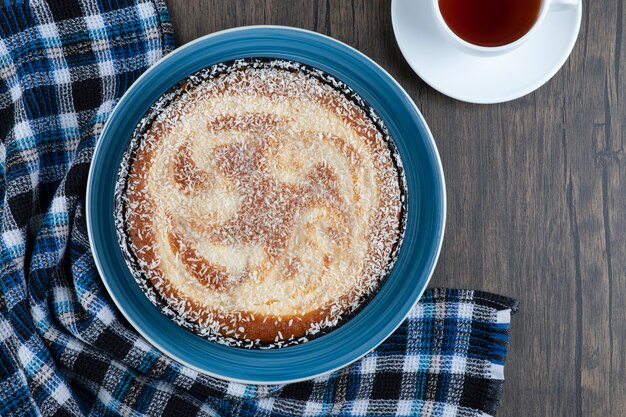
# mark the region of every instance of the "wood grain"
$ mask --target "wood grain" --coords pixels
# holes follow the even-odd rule
[[[522,301],[522,309],[512,323],[512,343],[506,367],[506,387],[498,415],[502,417],[519,416],[615,416],[626,416],[626,166],[625,143],[626,101],[625,14],[622,1],[584,1],[583,26],[574,52],[561,71],[546,85],[532,94],[509,103],[486,106],[466,104],[441,95],[423,83],[409,68],[399,51],[392,32],[389,1],[375,0],[238,0],[168,0],[178,44],[211,32],[240,25],[263,24],[291,25],[321,32],[354,46],[382,65],[403,85],[421,109],[438,143],[447,179],[448,219],[443,251],[431,285],[481,289],[516,297]]]

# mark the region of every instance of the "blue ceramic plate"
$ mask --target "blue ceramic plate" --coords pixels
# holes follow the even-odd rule
[[[435,266],[442,243],[445,220],[445,187],[441,164],[435,143],[422,116],[408,95],[388,73],[367,57],[345,44],[313,32],[285,27],[260,26],[239,28],[211,34],[185,45],[167,56],[141,76],[124,95],[107,122],[95,150],[87,187],[87,218],[90,240],[98,269],[112,298],[132,325],[155,346],[169,356],[203,373],[234,381],[263,384],[284,383],[307,379],[336,370],[356,360],[376,347],[398,327],[424,291]],[[127,143],[139,120],[154,102],[169,88],[192,73],[217,63],[247,57],[271,57],[297,61],[323,70],[350,86],[373,107],[384,121],[399,150],[407,178],[408,215],[404,242],[393,270],[381,289],[362,311],[344,325],[326,335],[303,344],[281,349],[265,350],[249,350],[224,346],[205,340],[178,326],[159,311],[139,289],[127,267],[117,241],[113,215],[115,182],[118,168]]]

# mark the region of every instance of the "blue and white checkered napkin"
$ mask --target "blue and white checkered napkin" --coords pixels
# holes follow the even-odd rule
[[[102,416],[106,415],[191,416],[483,416],[494,415],[503,384],[503,366],[507,351],[510,313],[516,310],[515,300],[474,291],[428,290],[405,323],[386,342],[362,360],[332,375],[293,385],[266,387],[230,383],[204,376],[165,357],[139,336],[118,313],[98,277],[87,239],[84,210],[86,178],[96,139],[118,99],[139,75],[174,46],[165,4],[160,0],[134,0],[6,1],[0,7],[0,186],[1,199],[0,278],[0,415],[5,416]]]

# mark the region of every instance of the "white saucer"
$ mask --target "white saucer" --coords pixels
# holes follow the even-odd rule
[[[582,14],[582,1],[575,7],[557,11],[550,11],[532,36],[518,48],[504,55],[491,57],[474,55],[463,50],[439,25],[434,13],[435,2],[428,0],[392,0],[392,20],[396,39],[404,57],[419,77],[435,89],[446,95],[462,101],[485,104],[509,101],[525,95],[537,89],[553,77],[566,61],[572,50],[579,32]]]

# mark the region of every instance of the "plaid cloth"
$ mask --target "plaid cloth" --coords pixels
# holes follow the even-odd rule
[[[0,416],[108,416],[270,416],[494,416],[503,383],[503,363],[507,352],[510,313],[516,310],[516,301],[476,291],[428,290],[405,323],[386,342],[362,360],[342,370],[316,380],[284,386],[256,386],[231,383],[204,376],[164,356],[139,336],[117,311],[99,279],[89,247],[86,230],[84,195],[89,164],[100,130],[121,95],[141,73],[174,47],[166,8],[161,0],[5,1],[0,6],[0,186],[1,203],[0,274]]]

